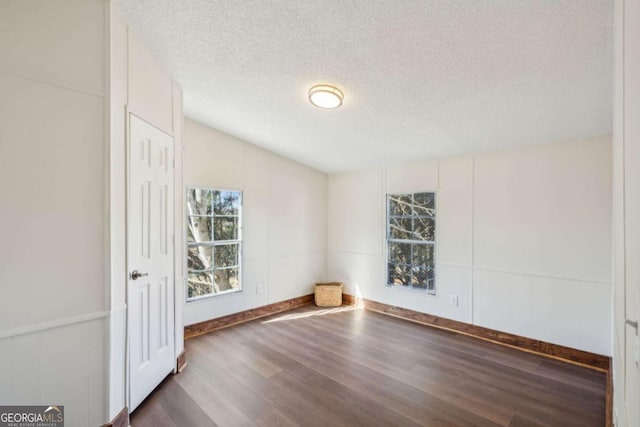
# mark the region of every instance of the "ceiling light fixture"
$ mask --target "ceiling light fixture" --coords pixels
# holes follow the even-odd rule
[[[327,109],[332,109],[340,107],[343,101],[344,95],[339,89],[333,86],[324,84],[322,85],[316,85],[310,88],[309,93],[309,101],[316,107]]]

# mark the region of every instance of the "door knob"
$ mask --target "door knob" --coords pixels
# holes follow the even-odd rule
[[[136,270],[132,270],[134,271],[130,273],[130,277],[132,280],[136,280],[141,277],[145,277],[148,276],[148,273],[141,273]]]

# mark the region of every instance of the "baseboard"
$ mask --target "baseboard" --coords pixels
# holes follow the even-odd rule
[[[184,329],[184,335],[185,339],[191,338],[224,328],[256,319],[267,316],[301,306],[306,305],[313,302],[314,294],[309,294],[300,297],[294,298],[248,310],[186,326]]]
[[[355,296],[349,294],[343,293],[342,296],[342,301],[344,305],[356,305],[357,300]]]
[[[525,351],[539,354],[548,357],[560,360],[606,373],[610,371],[610,357],[546,342],[516,335],[466,323],[436,316],[369,300],[361,299],[365,309],[438,328],[444,329]]]
[[[183,349],[177,358],[177,365],[176,369],[178,373],[183,371],[182,370],[187,366],[186,355],[185,350]]]
[[[606,427],[614,427],[613,412],[613,377],[612,362],[610,358],[609,364],[609,368],[606,374],[606,399],[605,397],[606,404],[605,409],[606,419]]]
[[[128,408],[124,407],[114,418],[111,422],[108,423],[103,425],[102,427],[128,427],[129,425],[129,415]]]

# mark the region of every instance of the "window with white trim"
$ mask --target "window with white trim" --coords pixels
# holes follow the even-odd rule
[[[398,194],[387,194],[387,285],[423,290],[431,294],[435,294],[435,243],[436,215],[435,192],[422,192],[418,193]]]
[[[189,301],[204,297],[240,291],[241,287],[242,217],[242,193],[237,191],[195,188],[188,188],[186,192],[187,228],[187,264],[188,276],[187,299]]]

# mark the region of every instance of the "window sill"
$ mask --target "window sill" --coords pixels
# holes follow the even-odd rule
[[[435,291],[430,291],[426,289],[417,288],[413,287],[397,285],[385,284],[385,287],[389,288],[400,289],[404,291],[412,291],[421,293],[429,296],[436,297],[438,293],[434,290]]]
[[[228,291],[226,292],[213,294],[205,295],[200,296],[186,299],[185,304],[189,305],[202,302],[209,301],[212,299],[219,298],[232,295],[245,294],[243,289],[238,290]]]

